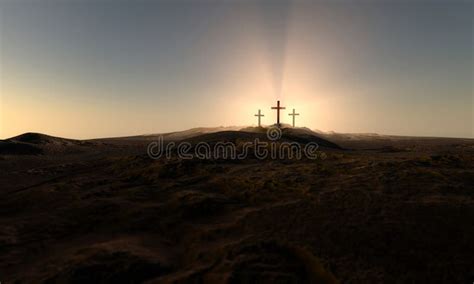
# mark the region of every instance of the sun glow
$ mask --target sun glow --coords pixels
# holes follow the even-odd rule
[[[325,131],[350,132],[374,132],[405,135],[472,136],[472,66],[466,58],[472,55],[471,26],[472,15],[467,15],[459,6],[453,10],[462,17],[455,21],[440,7],[415,7],[413,11],[406,5],[357,5],[347,2],[334,4],[310,1],[225,1],[221,3],[205,1],[200,5],[154,1],[137,5],[118,3],[103,6],[94,2],[84,1],[78,7],[64,3],[48,5],[12,4],[3,6],[1,35],[2,46],[0,100],[0,138],[7,138],[30,130],[75,138],[88,138],[165,132],[204,126],[244,126],[257,124],[256,112],[261,108],[263,124],[275,124],[275,112],[270,109],[278,100],[287,108],[281,115],[282,122],[292,122],[288,114],[294,107],[301,115],[296,118],[296,125]],[[121,13],[130,8],[138,13]]]

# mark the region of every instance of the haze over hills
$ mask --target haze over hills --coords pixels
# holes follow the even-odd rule
[[[148,139],[152,140],[156,138],[156,136],[162,136],[166,140],[175,141],[190,138],[204,134],[226,131],[235,131],[250,132],[263,133],[274,125],[265,125],[261,127],[251,126],[231,126],[223,127],[225,126],[213,127],[200,127],[192,128],[187,130],[170,132],[168,133],[155,133],[132,136],[90,139],[93,140],[123,139],[138,140]],[[316,129],[312,129],[305,127],[292,127],[288,124],[281,123],[281,129],[290,131],[299,135],[305,134],[329,138],[329,137],[340,140],[354,140],[377,139],[438,139],[459,139],[468,141],[473,139],[471,138],[438,137],[426,136],[418,136],[396,135],[376,133],[343,133],[332,131],[323,131]]]
[[[162,137],[164,141],[182,141],[215,143],[221,141],[225,142],[252,141],[259,139],[262,141],[269,141],[266,133],[269,128],[259,127],[218,127],[214,128],[195,128],[183,131],[159,134],[151,134],[126,137],[106,138],[86,140],[76,140],[57,137],[36,133],[27,133],[8,139],[1,141],[0,148],[0,154],[38,154],[47,152],[52,153],[67,149],[73,149],[78,150],[88,146],[121,145],[130,145],[141,146],[152,141],[156,141],[158,137]],[[319,137],[317,133],[305,128],[292,128],[284,126],[282,129],[282,134],[281,141],[304,143],[312,142],[317,143],[322,147],[341,148],[328,140]]]
[[[258,138],[262,140],[267,140],[266,133],[270,126],[257,127],[253,126],[242,127],[236,126],[228,127],[201,127],[167,133],[148,134],[133,136],[80,140],[51,136],[39,133],[27,133],[0,141],[0,154],[6,155],[11,154],[29,154],[52,153],[69,150],[73,152],[83,150],[89,147],[107,144],[114,145],[123,145],[132,144],[136,146],[155,141],[160,137],[165,141],[180,141],[187,140],[196,142],[227,141],[235,142],[239,139],[250,140]],[[425,146],[441,144],[460,144],[472,142],[474,139],[462,138],[418,137],[387,135],[372,133],[347,133],[325,132],[304,127],[292,127],[286,124],[281,124],[282,141],[302,143],[314,142],[323,147],[328,147],[338,149],[343,148],[350,149],[355,147],[361,149],[372,147],[386,147],[395,144],[399,146],[408,145],[421,141]]]

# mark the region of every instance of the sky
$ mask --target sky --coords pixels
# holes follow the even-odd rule
[[[39,132],[57,136],[82,139],[168,132],[198,127],[256,125],[258,108],[263,112],[262,124],[275,123],[276,113],[270,109],[279,99],[286,110],[282,114],[282,122],[291,123],[290,113],[294,107],[299,114],[295,124],[313,129],[346,133],[375,133],[396,135],[458,137],[474,138],[473,65],[473,1],[441,0],[390,1],[348,0],[317,1],[183,0],[139,1],[111,0],[0,0],[0,140],[27,132]]]

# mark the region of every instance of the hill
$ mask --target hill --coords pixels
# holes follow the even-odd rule
[[[93,146],[94,142],[62,138],[39,133],[28,132],[5,140],[0,140],[0,155],[33,155],[49,153],[53,153],[76,152],[88,146]]]

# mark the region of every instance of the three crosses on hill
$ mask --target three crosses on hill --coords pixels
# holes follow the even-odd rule
[[[280,101],[278,99],[277,104],[277,106],[275,107],[271,107],[271,109],[275,109],[277,112],[277,125],[279,128],[280,124],[280,110],[282,110],[286,109],[285,107],[281,107],[280,105]],[[259,113],[254,115],[257,117],[258,117],[258,127],[261,127],[261,117],[265,116],[262,113],[261,115],[261,111],[259,108],[258,112]],[[288,115],[291,116],[292,116],[292,126],[295,127],[295,116],[298,116],[299,114],[300,113],[295,113],[295,109],[293,109],[293,112]]]

